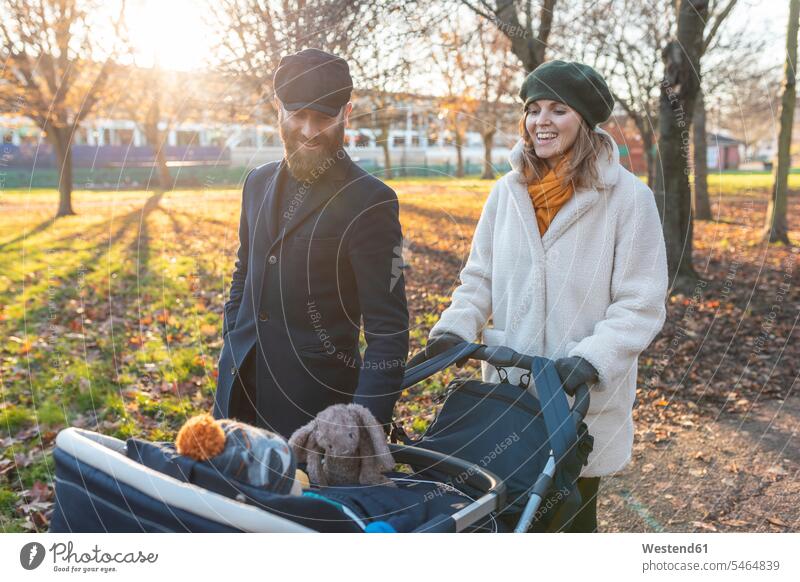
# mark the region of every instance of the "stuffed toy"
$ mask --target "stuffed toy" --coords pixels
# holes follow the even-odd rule
[[[307,462],[307,469],[311,482],[324,486],[351,485],[359,483],[365,485],[395,485],[392,481],[381,474],[394,468],[394,460],[389,450],[384,430],[367,408],[356,404],[335,404],[321,411],[316,418],[294,432],[288,441],[298,462]]]
[[[303,487],[309,488],[309,481],[305,473],[297,469],[294,455],[284,438],[272,432],[229,419],[218,420],[206,413],[187,419],[178,433],[175,444],[178,453],[200,461],[207,461],[223,474],[253,486],[280,494],[301,495]]]

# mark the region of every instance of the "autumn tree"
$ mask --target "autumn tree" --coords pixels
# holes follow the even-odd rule
[[[651,0],[647,3],[636,0],[579,0],[562,9],[564,19],[572,23],[568,34],[557,42],[558,51],[577,61],[586,63],[598,70],[607,81],[616,103],[632,123],[641,139],[647,170],[647,183],[652,188],[654,183],[659,101],[659,85],[663,75],[662,50],[675,34],[676,8],[674,0]]]
[[[564,17],[576,23],[565,41],[560,41],[558,47],[563,53],[597,68],[609,82],[616,102],[633,123],[642,142],[647,169],[647,183],[652,188],[655,182],[660,85],[663,74],[662,51],[675,34],[677,23],[677,4],[672,0],[651,0],[645,3],[635,0],[582,0],[565,9]],[[693,193],[700,192],[699,202],[708,205],[706,184],[705,111],[704,95],[715,101],[756,72],[756,56],[763,42],[753,35],[737,34],[724,25],[736,4],[736,0],[712,0],[709,4],[709,15],[705,22],[699,74],[700,87],[693,114],[695,187]]]
[[[72,142],[79,125],[87,116],[100,98],[112,73],[121,42],[124,1],[111,7],[108,3],[86,0],[40,0],[33,4],[25,0],[0,0],[0,62],[0,110],[29,118],[41,129],[54,152],[59,179],[59,202],[57,217],[74,214],[72,206]],[[105,30],[107,34],[98,34],[98,30]]]
[[[708,127],[724,128],[743,135],[751,142],[756,140],[758,120],[757,116],[762,115],[765,104],[761,87],[767,73],[761,61],[766,39],[748,34],[743,30],[730,31],[730,39],[721,40],[705,53],[701,65],[702,76],[700,89],[693,114],[692,125],[693,188],[692,193],[693,220],[712,220],[708,179],[708,152],[717,146],[708,136]]]
[[[410,98],[407,89],[414,65],[413,57],[405,49],[427,33],[430,14],[426,16],[407,3],[388,3],[375,7],[380,10],[381,16],[367,37],[356,39],[351,49],[350,67],[354,80],[354,92],[357,97],[356,105],[351,116],[351,122],[354,127],[366,127],[374,132],[376,144],[383,152],[383,177],[390,180],[395,174],[391,153],[390,132],[393,127],[405,121],[408,115],[407,103]]]
[[[706,113],[706,103],[704,87],[705,70],[707,70],[705,56],[717,46],[717,51],[721,48],[724,52],[727,62],[736,61],[736,57],[740,54],[752,54],[753,48],[748,44],[744,46],[745,51],[737,51],[735,45],[731,43],[723,44],[716,44],[719,39],[721,27],[736,6],[738,0],[709,0],[708,17],[700,46],[699,65],[697,72],[700,83],[694,108],[692,122],[693,146],[694,187],[692,193],[694,219],[710,220],[711,216],[707,179],[708,173],[707,150]],[[739,39],[746,39],[742,34]]]
[[[702,51],[703,33],[708,14],[708,0],[680,0],[675,37],[666,45],[662,53],[664,72],[659,103],[659,132],[657,166],[654,189],[657,204],[663,222],[670,279],[674,282],[673,289],[688,292],[696,284],[697,276],[692,265],[693,231],[691,216],[691,193],[689,183],[690,166],[688,162],[691,118],[700,81],[696,73]]]
[[[530,72],[544,61],[553,26],[556,0],[544,0],[538,3],[531,0],[497,0],[493,2],[485,0],[461,0],[461,2],[476,14],[497,28],[510,41],[511,51],[519,60],[526,72]]]
[[[472,54],[471,35],[458,13],[454,12],[443,19],[431,52],[431,60],[437,73],[441,76],[445,90],[439,98],[439,116],[451,137],[456,154],[456,177],[465,176],[465,168],[463,150],[466,144],[466,135],[468,130],[475,125],[480,103],[473,83],[474,65]]]
[[[219,29],[217,70],[246,80],[267,111],[272,110],[272,76],[283,55],[311,47],[329,51],[348,60],[354,79],[354,88],[360,103],[369,107],[369,111],[353,111],[354,125],[365,122],[367,114],[377,128],[377,143],[383,150],[387,178],[392,176],[392,168],[388,140],[389,130],[403,112],[395,108],[392,94],[401,88],[408,72],[408,62],[401,53],[405,47],[395,41],[400,38],[408,39],[410,15],[422,13],[412,4],[395,0],[322,0],[312,3],[301,0],[288,0],[277,3],[266,0],[219,0],[212,9],[214,24]]]
[[[153,149],[155,177],[155,184],[158,190],[165,191],[171,190],[174,184],[169,169],[165,150],[170,129],[174,126],[174,117],[168,119],[164,123],[165,113],[183,109],[185,100],[191,95],[191,89],[182,83],[181,76],[175,72],[165,75],[155,63],[151,68],[140,68],[132,65],[125,68],[124,74],[118,74],[109,85],[111,89],[105,99],[101,99],[96,108],[96,113],[101,116],[110,118],[121,117],[133,121],[144,137],[147,144]]]
[[[647,170],[647,183],[652,189],[655,175],[655,145],[657,140],[659,83],[663,74],[661,52],[675,31],[675,9],[673,0],[652,0],[646,3],[635,0],[582,0],[571,5],[565,17],[576,23],[560,44],[561,51],[576,60],[593,66],[606,78],[616,103],[633,124],[642,142]]]
[[[301,0],[287,0],[277,3],[267,0],[219,0],[210,5],[211,23],[218,32],[216,46],[218,57],[214,67],[223,73],[240,76],[247,81],[253,91],[264,96],[263,102],[270,105],[272,97],[272,76],[282,56],[307,48],[320,48],[347,59],[377,24],[376,14],[383,6],[383,1],[354,0],[347,2],[336,0],[322,0],[312,3]]]
[[[155,179],[158,189],[165,191],[172,189],[174,181],[167,162],[166,150],[169,134],[183,122],[223,122],[246,121],[256,104],[256,100],[248,85],[238,86],[236,81],[213,71],[198,72],[172,71],[163,70],[156,62],[152,67],[143,68],[128,66],[124,75],[118,74],[110,85],[110,95],[98,104],[99,113],[107,117],[121,116],[134,122],[144,136],[148,146],[153,150]],[[230,116],[230,108],[226,106],[229,101],[234,110],[234,115]],[[231,95],[235,94],[235,104]]]
[[[791,0],[787,30],[786,53],[782,91],[780,126],[778,141],[778,148],[773,173],[773,183],[764,230],[764,240],[771,243],[778,242],[789,245],[787,218],[787,203],[788,175],[791,161],[790,152],[796,95],[796,68],[798,41],[798,27],[800,15],[800,0]]]
[[[524,73],[512,65],[509,40],[500,31],[481,20],[477,25],[474,40],[476,50],[469,50],[475,59],[473,73],[478,91],[478,99],[476,127],[481,134],[484,148],[484,161],[481,179],[494,179],[495,171],[492,161],[492,153],[497,133],[506,127],[514,127],[514,119],[510,118],[509,102],[515,102],[516,96],[511,92],[521,81]]]

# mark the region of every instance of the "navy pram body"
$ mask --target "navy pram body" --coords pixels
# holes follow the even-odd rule
[[[538,398],[522,387],[472,381],[453,384],[439,414],[420,440],[389,445],[397,463],[410,466],[412,471],[386,473],[397,486],[316,487],[300,496],[277,495],[222,476],[209,464],[178,455],[171,443],[152,443],[135,439],[122,440],[77,428],[64,429],[58,436],[54,458],[56,466],[56,507],[51,522],[52,532],[98,532],[165,531],[216,532],[255,531],[294,532],[402,532],[553,531],[564,528],[580,499],[573,485],[592,445],[582,420],[588,407],[588,388],[580,388],[571,410],[550,359],[518,355],[510,349],[463,344],[406,372],[404,386],[411,386],[467,356],[502,367],[523,367],[533,376]],[[548,511],[538,511],[546,498]]]
[[[124,441],[80,429],[68,429],[60,433],[54,456],[56,467],[56,506],[51,522],[51,532],[344,532],[384,531],[407,532],[432,528],[440,515],[445,518],[471,505],[474,499],[444,484],[411,474],[396,472],[386,474],[399,486],[357,486],[316,488],[300,496],[274,494],[216,474],[209,464],[191,460],[176,453],[171,443],[149,443],[132,439]],[[469,530],[500,531],[503,525],[488,517],[473,524]],[[488,487],[493,498],[502,493],[499,481],[485,481]],[[407,461],[416,459],[413,455],[404,456],[395,449],[392,454]]]

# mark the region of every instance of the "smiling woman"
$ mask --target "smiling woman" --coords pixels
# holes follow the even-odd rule
[[[126,22],[136,64],[142,66],[151,66],[156,63],[168,70],[192,70],[204,67],[212,57],[213,44],[209,40],[211,33],[207,20],[208,8],[205,3],[188,0],[171,0],[167,2],[160,2],[156,0],[131,0],[126,7]]]
[[[571,396],[581,384],[591,384],[591,399],[586,421],[595,447],[575,484],[584,501],[568,529],[573,532],[597,531],[596,498],[600,478],[619,471],[630,462],[634,432],[631,412],[636,388],[638,357],[662,327],[666,312],[667,274],[666,253],[658,211],[651,190],[619,164],[619,152],[610,135],[598,126],[611,115],[613,102],[609,89],[598,73],[584,64],[549,60],[528,75],[519,94],[525,106],[519,124],[521,138],[510,152],[511,171],[499,180],[488,197],[474,234],[471,251],[451,303],[429,334],[429,347],[478,340],[485,345],[509,347],[518,352],[553,359],[565,392]],[[524,385],[524,370],[513,367],[502,381]],[[496,384],[502,380],[493,366],[482,367],[483,382]],[[423,360],[436,354],[426,347]]]

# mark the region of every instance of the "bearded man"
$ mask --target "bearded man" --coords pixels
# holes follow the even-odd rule
[[[239,230],[239,246],[227,302],[224,307],[224,343],[220,358],[214,416],[237,418],[287,436],[332,404],[354,402],[367,407],[387,431],[399,392],[408,350],[408,315],[402,266],[402,237],[397,196],[392,189],[357,166],[344,150],[344,137],[351,110],[352,81],[347,62],[322,50],[308,49],[283,57],[274,75],[275,102],[285,158],[253,169],[244,182]],[[362,358],[359,341],[363,320],[366,349]]]

